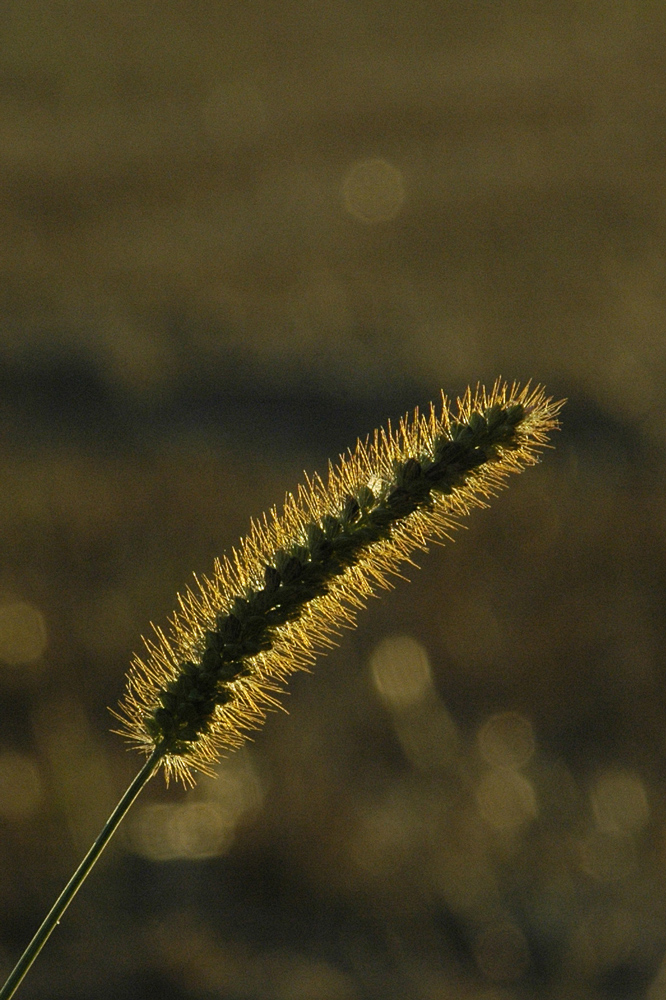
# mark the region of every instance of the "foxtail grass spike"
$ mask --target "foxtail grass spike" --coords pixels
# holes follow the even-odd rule
[[[168,636],[158,628],[146,643],[147,655],[134,661],[118,714],[124,735],[150,755],[158,747],[166,774],[193,784],[193,771],[209,772],[222,753],[238,746],[278,703],[276,696],[290,674],[311,664],[317,653],[336,643],[340,626],[353,624],[356,612],[377,588],[386,587],[414,553],[432,541],[447,538],[463,516],[501,488],[507,475],[537,462],[562,404],[547,398],[542,387],[511,385],[498,380],[489,391],[477,385],[451,408],[443,394],[440,407],[403,418],[396,430],[389,425],[329,466],[327,482],[315,475],[286,497],[284,509],[254,522],[237,551],[215,564],[214,573],[180,595]]]
[[[425,550],[429,542],[449,538],[461,517],[496,493],[509,475],[537,462],[563,404],[547,397],[542,387],[510,385],[498,379],[490,391],[478,386],[451,407],[443,394],[440,409],[432,405],[428,413],[403,418],[396,430],[389,425],[329,466],[327,482],[315,475],[287,497],[283,509],[251,524],[250,532],[231,555],[215,563],[214,572],[181,595],[167,635],[159,628],[146,644],[147,654],[135,659],[129,671],[126,692],[115,715],[122,725],[121,732],[148,757],[0,990],[0,1000],[10,999],[142,788],[159,768],[191,785],[194,772],[210,773],[221,754],[240,745],[278,702],[277,696],[291,672],[310,667],[317,653],[337,643],[341,626],[354,624],[356,612],[378,588],[387,588],[417,550]]]

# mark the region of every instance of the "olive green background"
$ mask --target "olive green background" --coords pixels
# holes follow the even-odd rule
[[[110,0],[5,0],[0,10],[0,620],[39,640],[37,659],[0,665],[0,972],[8,971],[141,761],[109,729],[127,665],[152,620],[164,624],[181,590],[301,479],[387,419],[495,376],[543,382],[556,398],[568,397],[555,449],[466,525],[454,544],[419,557],[422,569],[370,606],[336,649],[289,685],[288,714],[273,714],[249,746],[191,794],[154,780],[21,988],[24,997],[268,1000],[593,1000],[666,997],[666,703],[664,646],[666,378],[666,8],[657,2],[505,2]],[[377,665],[394,648],[408,649],[427,684],[406,707],[379,696]],[[169,856],[160,834],[174,817],[195,817],[190,856]],[[505,723],[523,740],[513,749],[487,741]],[[196,852],[207,829],[216,848]]]

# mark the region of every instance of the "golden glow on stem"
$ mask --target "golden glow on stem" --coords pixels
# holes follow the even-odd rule
[[[278,703],[276,696],[292,672],[309,667],[318,653],[338,642],[340,626],[354,624],[356,612],[378,588],[386,588],[417,550],[425,550],[429,542],[448,538],[460,518],[500,490],[507,476],[537,462],[562,404],[546,397],[543,389],[497,381],[489,392],[483,386],[468,392],[452,408],[443,395],[440,407],[403,418],[396,430],[389,425],[329,466],[327,481],[315,474],[287,496],[283,508],[253,522],[238,548],[215,563],[212,577],[199,579],[178,598],[179,608],[171,620],[169,634],[155,627],[155,639],[145,640],[147,655],[133,660],[118,717],[124,725],[121,731],[148,754],[161,747],[166,777],[176,776],[192,784],[192,769],[208,772],[224,751],[238,746]],[[204,664],[217,662],[214,684]]]

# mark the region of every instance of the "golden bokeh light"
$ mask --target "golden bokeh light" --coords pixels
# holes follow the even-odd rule
[[[0,605],[0,661],[12,666],[16,666],[33,663],[41,658],[46,648],[48,640],[46,625],[43,614],[33,605],[23,601],[15,601]]]
[[[128,838],[133,851],[153,861],[184,860],[201,860],[225,853],[233,842],[235,826],[224,814],[224,810],[213,802],[194,802],[173,804],[153,803],[140,806],[128,828]]]
[[[396,783],[386,794],[372,801],[368,800],[358,812],[355,825],[346,841],[349,856],[357,872],[361,871],[376,884],[388,877],[392,880],[401,879],[404,893],[413,892],[423,874],[422,859],[438,841],[436,810],[427,793],[414,793],[408,784]],[[406,906],[406,897],[402,896],[402,901]]]
[[[393,220],[400,212],[406,199],[402,172],[384,159],[376,158],[356,162],[349,169],[342,183],[342,198],[344,207],[349,214],[366,223],[374,223]]]
[[[495,876],[487,857],[470,847],[470,849],[447,850],[442,852],[437,864],[431,868],[431,886],[440,896],[446,905],[455,910],[468,913],[483,912],[488,900],[496,897],[497,887]],[[476,836],[476,830],[472,830],[472,836]]]
[[[646,792],[643,783],[637,775],[627,771],[607,771],[598,779],[592,793],[592,802],[595,819],[600,830],[606,833],[626,834],[635,833],[644,828],[648,821],[650,811]]]
[[[449,765],[459,746],[458,730],[454,720],[439,699],[434,696],[417,703],[395,716],[394,723],[396,734],[407,758],[416,769],[425,772],[435,772]]]
[[[39,807],[42,799],[42,786],[37,765],[29,756],[15,751],[5,751],[0,754],[0,816],[9,821],[20,821],[31,817]]]
[[[263,801],[263,790],[257,775],[249,762],[247,753],[241,752],[223,762],[217,778],[202,777],[195,790],[182,803],[148,803],[137,809],[135,816],[128,824],[128,839],[131,850],[153,861],[182,860],[200,860],[225,854],[234,842],[238,825],[246,816],[255,814],[260,808]]]
[[[491,766],[519,769],[529,762],[535,750],[535,739],[530,721],[516,711],[507,711],[494,714],[487,719],[478,732],[478,743],[481,756]]]
[[[215,778],[201,776],[194,795],[215,803],[222,809],[228,822],[235,825],[248,815],[256,814],[263,804],[264,792],[260,778],[252,764],[246,748],[223,761]]]
[[[432,674],[427,652],[418,641],[406,635],[395,635],[382,640],[374,649],[370,658],[371,675],[375,689],[386,706],[393,710],[402,710],[421,701],[429,695],[432,690]]]
[[[635,872],[637,857],[635,842],[632,837],[606,833],[596,829],[582,840],[578,848],[581,869],[598,881],[605,882],[614,882],[630,876]]]
[[[522,775],[515,771],[504,768],[494,768],[487,771],[482,777],[476,791],[477,804],[481,817],[493,828],[502,832],[513,832],[537,817],[538,811],[535,792],[531,783]]]

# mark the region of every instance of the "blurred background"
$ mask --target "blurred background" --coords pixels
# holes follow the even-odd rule
[[[26,979],[22,998],[172,1000],[593,1000],[666,997],[666,684],[664,604],[666,524],[666,7],[650,0],[519,2],[188,0],[3,0],[0,25],[0,972],[3,979],[141,762],[109,728],[128,664],[151,620],[164,625],[180,590],[245,532],[249,521],[380,423],[479,380],[532,378],[568,401],[554,451],[469,522],[454,544],[421,557],[422,570],[371,605],[335,650],[290,684],[287,707],[190,793],[154,779]]]

